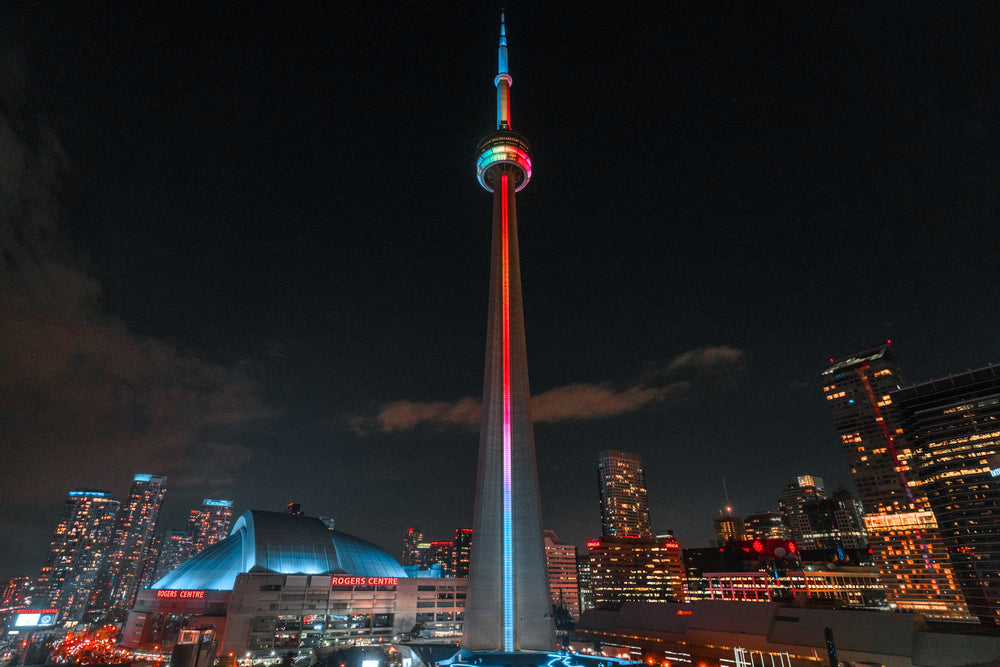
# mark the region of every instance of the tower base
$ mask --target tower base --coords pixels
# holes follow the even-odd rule
[[[562,651],[554,652],[472,652],[461,648],[457,653],[447,660],[438,661],[436,665],[448,667],[620,667],[642,665],[645,663],[597,655],[589,655]]]

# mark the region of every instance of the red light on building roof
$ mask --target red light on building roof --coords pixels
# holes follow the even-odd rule
[[[891,339],[890,339],[886,341],[888,343],[886,344],[890,344],[892,343]]]

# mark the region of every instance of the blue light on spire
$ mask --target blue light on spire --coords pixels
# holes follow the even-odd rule
[[[508,73],[508,64],[507,43],[505,33],[504,15],[502,11],[501,16],[501,21],[499,47],[498,60],[499,58],[498,69],[498,73]]]

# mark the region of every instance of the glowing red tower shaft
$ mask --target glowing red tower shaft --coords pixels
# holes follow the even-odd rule
[[[465,616],[463,647],[475,651],[547,651],[555,648],[543,540],[528,379],[518,249],[515,195],[531,178],[530,147],[524,138],[510,129],[510,76],[507,70],[507,46],[502,16],[497,79],[497,130],[480,141],[477,174],[481,185],[494,194],[490,289],[483,408],[468,601]]]

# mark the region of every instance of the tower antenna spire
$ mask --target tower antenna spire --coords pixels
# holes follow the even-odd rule
[[[508,71],[508,51],[505,30],[505,14],[501,10],[500,25],[500,32],[498,52],[498,73],[495,79],[495,83],[497,90],[497,129],[510,129],[510,103],[509,90],[512,83],[512,79]]]

